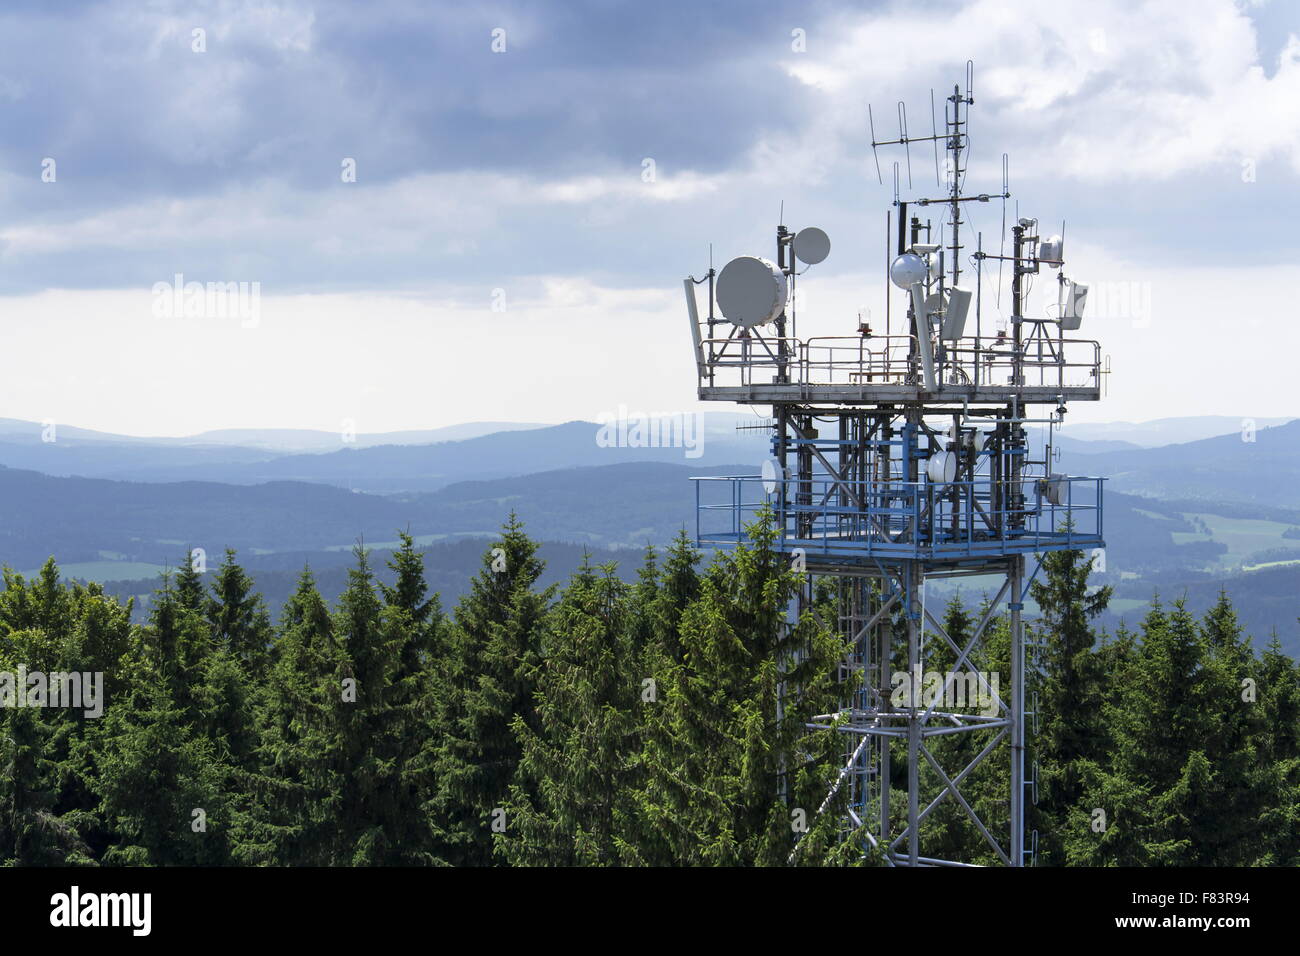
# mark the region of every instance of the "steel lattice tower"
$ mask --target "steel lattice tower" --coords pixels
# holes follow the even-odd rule
[[[947,97],[944,130],[909,138],[901,104],[899,138],[872,145],[901,145],[910,154],[910,143],[929,142],[946,153],[943,197],[899,200],[899,166],[894,165],[896,225],[886,225],[892,250],[891,277],[907,301],[905,327],[880,335],[861,323],[854,335],[798,339],[795,328],[796,261],[819,263],[830,247],[821,230],[777,230],[775,261],[743,257],[701,279],[685,280],[700,399],[770,408],[771,456],[760,475],[697,478],[697,540],[702,547],[724,547],[745,540],[745,525],[763,504],[773,511],[781,549],[809,573],[796,613],[811,604],[815,578],[833,578],[839,600],[838,628],[853,650],[842,666],[845,691],[841,709],[810,726],[846,735],[845,764],[834,789],[848,788],[846,831],[860,833],[894,865],[964,865],[926,854],[920,825],[943,800],[954,800],[1002,863],[1025,864],[1025,599],[1044,552],[1102,548],[1102,479],[1053,474],[1053,432],[1071,401],[1100,401],[1103,371],[1099,343],[1065,336],[1079,327],[1086,288],[1061,276],[1056,316],[1029,316],[1024,278],[1062,265],[1061,239],[1039,237],[1036,219],[1013,224],[1011,255],[972,252],[975,291],[959,286],[963,206],[1008,198],[1005,156],[1001,193],[964,195],[967,116],[973,97],[969,64],[965,84]],[[994,577],[996,594],[965,641],[954,640],[925,598],[925,582],[974,575]],[[1005,741],[1009,741],[1009,828],[988,826],[962,792],[963,781]],[[990,706],[986,714],[952,704],[947,680],[937,699],[898,693],[900,666],[915,686],[937,645],[956,658],[951,673]],[[981,326],[983,266],[989,259],[1011,267],[1010,328],[989,336]],[[1010,637],[1010,688],[1000,687],[970,665],[999,617],[1007,621]],[[977,756],[960,767],[942,767],[930,748],[934,739],[951,733],[977,736]],[[931,205],[944,210],[946,243],[929,241],[936,225],[917,214]],[[701,317],[695,288],[707,283],[708,313]],[[927,789],[920,770],[924,765],[940,783]],[[896,781],[894,763],[905,756],[906,774]]]

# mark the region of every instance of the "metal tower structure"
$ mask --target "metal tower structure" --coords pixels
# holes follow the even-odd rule
[[[845,734],[845,765],[836,786],[849,788],[845,832],[857,833],[891,865],[966,865],[926,852],[921,825],[943,800],[955,801],[1001,863],[1020,867],[1031,857],[1023,828],[1026,798],[1025,601],[1044,552],[1102,548],[1102,479],[1053,473],[1053,436],[1071,401],[1100,401],[1104,371],[1098,342],[1066,336],[1079,328],[1087,289],[1059,273],[1055,315],[1031,314],[1028,293],[1033,276],[1063,267],[1061,237],[1040,237],[1036,219],[1020,219],[1011,227],[1011,255],[985,253],[981,237],[962,270],[962,214],[968,203],[1003,202],[1009,197],[1005,154],[1001,193],[965,193],[973,70],[968,63],[965,80],[947,98],[943,131],[933,119],[931,136],[909,137],[902,103],[897,139],[872,143],[873,147],[902,146],[911,183],[911,143],[932,142],[941,197],[899,198],[900,164],[894,164],[894,207],[885,220],[889,253],[885,334],[859,319],[854,334],[802,338],[795,333],[797,264],[814,265],[829,255],[829,239],[820,229],[776,230],[775,260],[744,256],[685,283],[700,399],[770,408],[771,457],[758,475],[696,478],[698,543],[704,548],[734,546],[761,505],[772,509],[780,548],[808,572],[796,613],[811,604],[815,578],[830,578],[836,586],[840,631],[853,650],[841,669],[845,687],[841,709],[809,726]],[[992,580],[993,597],[971,634],[959,643],[925,599],[925,582],[979,575]],[[1004,750],[1009,756],[1009,808],[997,824],[982,819],[961,788],[974,768]],[[992,260],[1010,268],[1010,308],[995,336],[982,325],[984,263]],[[1010,639],[1009,687],[972,665],[997,621],[1006,621]],[[977,736],[976,756],[962,766],[942,767],[932,751],[935,738],[953,733]],[[937,685],[923,680],[937,647],[957,661]],[[897,333],[891,326],[892,298],[904,298],[906,319]],[[701,316],[695,288],[707,285],[708,313]],[[973,291],[959,284],[964,272],[976,274]],[[943,222],[921,218],[931,208],[943,210]]]

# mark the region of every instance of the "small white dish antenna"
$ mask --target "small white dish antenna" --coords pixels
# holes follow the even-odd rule
[[[750,256],[742,256],[730,261],[719,274],[716,287],[717,304],[723,315],[734,324],[747,329],[756,327],[772,321],[785,309],[788,293],[788,279],[775,264],[766,259]]]
[[[779,484],[783,482],[785,477],[784,471],[778,459],[771,458],[764,461],[761,470],[762,486],[765,494],[770,496],[776,492]]]
[[[826,259],[830,251],[830,239],[824,231],[815,227],[808,227],[801,230],[795,235],[792,245],[795,256],[806,265],[818,264]]]
[[[890,280],[901,289],[910,289],[915,283],[923,283],[928,275],[928,269],[924,260],[914,253],[902,253],[894,259],[890,267]]]

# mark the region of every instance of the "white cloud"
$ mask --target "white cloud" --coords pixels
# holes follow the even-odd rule
[[[1278,157],[1300,172],[1300,111],[1293,106],[1300,87],[1300,39],[1290,38],[1271,77],[1260,63],[1253,22],[1232,0],[1165,0],[1139,4],[1118,0],[1066,0],[1050,3],[1007,4],[1004,0],[982,0],[966,5],[896,6],[877,13],[843,17],[806,55],[787,58],[789,75],[823,92],[828,120],[811,124],[808,135],[857,143],[865,125],[865,102],[874,103],[880,138],[896,137],[895,100],[925,91],[909,85],[935,78],[940,110],[949,85],[963,76],[965,60],[974,59],[977,110],[971,134],[998,143],[998,151],[1028,141],[1041,156],[1041,167],[1092,182],[1114,179],[1162,179],[1217,163]],[[910,101],[910,136],[930,133],[929,98]],[[989,150],[983,159],[992,164],[997,153]]]

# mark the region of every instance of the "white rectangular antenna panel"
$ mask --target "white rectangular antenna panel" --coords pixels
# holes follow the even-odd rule
[[[972,295],[971,291],[957,287],[953,287],[950,292],[941,327],[941,338],[950,341],[956,341],[962,338],[966,319],[968,314]]]
[[[1063,330],[1076,330],[1080,328],[1089,286],[1066,279],[1062,285],[1060,299],[1060,325]]]

